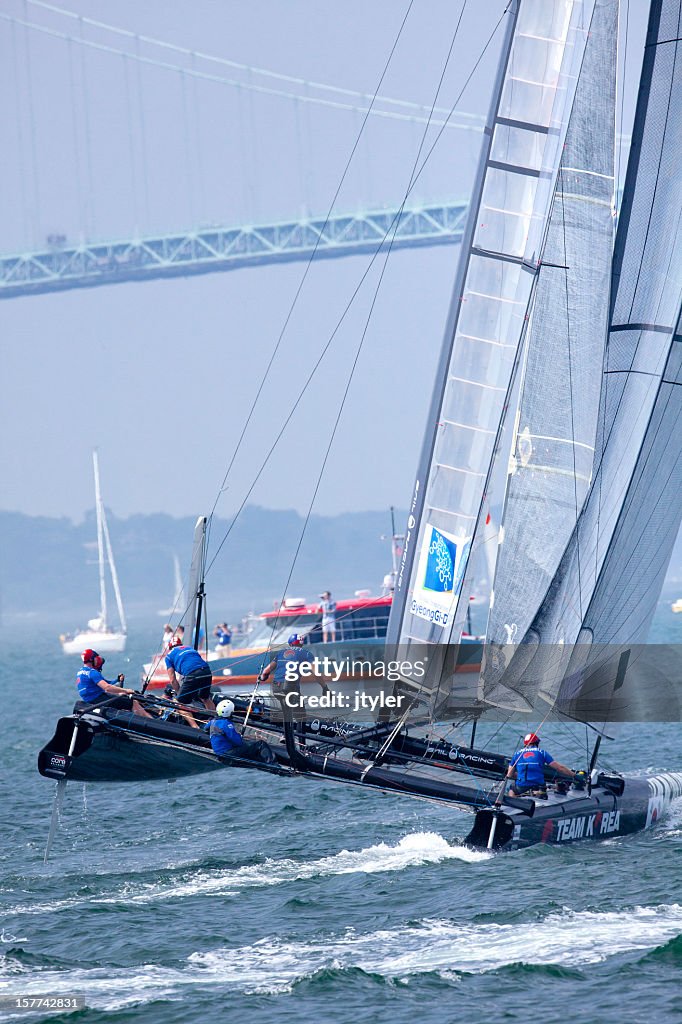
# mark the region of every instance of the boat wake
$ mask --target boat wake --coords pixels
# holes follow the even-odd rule
[[[204,894],[230,896],[252,888],[277,885],[333,875],[398,871],[423,864],[436,864],[449,859],[472,863],[489,860],[492,855],[486,852],[475,851],[458,844],[451,845],[439,834],[431,832],[410,833],[394,845],[380,843],[358,851],[343,850],[336,854],[310,861],[268,859],[259,864],[218,870],[199,869],[188,874],[184,868],[182,880],[160,883],[128,879],[123,886],[117,885],[115,895],[108,894],[80,896],[38,904],[15,906],[4,912],[10,915],[28,915],[70,909],[81,905],[143,904]]]
[[[492,972],[518,964],[576,969],[620,955],[643,953],[649,958],[654,950],[667,947],[682,931],[682,907],[676,904],[614,912],[562,911],[533,922],[533,928],[519,929],[518,923],[461,925],[449,920],[427,920],[393,929],[380,929],[362,935],[349,928],[342,934],[317,935],[313,941],[284,941],[272,935],[251,945],[192,953],[179,968],[149,963],[127,968],[69,968],[58,970],[25,962],[20,951],[11,951],[0,959],[0,969],[23,994],[48,991],[55,994],[77,991],[84,995],[88,1005],[109,1010],[160,999],[174,999],[186,997],[188,986],[228,985],[232,991],[248,993],[281,993],[324,973],[360,971],[387,982],[400,983],[428,974],[449,983],[462,975]],[[4,986],[2,994],[13,994]]]

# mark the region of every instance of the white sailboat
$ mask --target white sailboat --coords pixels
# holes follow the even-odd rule
[[[92,648],[101,654],[110,653],[119,653],[125,650],[127,631],[125,616],[120,589],[101,492],[97,451],[93,451],[93,460],[95,491],[100,593],[100,613],[88,621],[88,628],[75,633],[62,635],[60,639],[64,654],[80,654],[85,648]],[[119,629],[111,629],[108,620],[106,574],[107,563],[109,568],[119,620]]]

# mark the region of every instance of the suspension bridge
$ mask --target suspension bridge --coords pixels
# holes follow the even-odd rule
[[[472,160],[484,120],[479,116],[315,82],[199,52],[88,18],[42,0],[10,0],[0,19],[8,60],[4,76],[16,99],[1,114],[0,130],[17,158],[6,172],[5,196],[11,208],[0,256],[0,299],[102,285],[208,273],[252,266],[374,253],[391,234],[391,248],[454,244],[461,240],[468,205],[462,198],[443,200],[443,180],[435,187],[422,172],[419,191],[406,188],[399,174],[424,131],[441,137],[452,169],[453,153]],[[332,137],[356,157],[344,192],[326,215],[312,215],[311,210],[326,210],[340,166],[317,168],[321,141]],[[268,168],[280,179],[275,209],[299,208],[298,215],[283,218],[266,208],[271,179]],[[166,232],[163,228],[175,218],[192,229]],[[389,162],[375,165],[385,148]],[[457,172],[447,177],[457,185]]]

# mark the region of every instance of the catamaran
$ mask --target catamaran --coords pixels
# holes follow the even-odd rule
[[[682,771],[632,776],[599,769],[604,745],[634,705],[645,703],[654,669],[641,656],[682,516],[682,454],[676,440],[682,415],[682,195],[678,129],[682,94],[682,62],[678,58],[682,0],[652,0],[623,199],[614,243],[614,174],[618,0],[511,0],[431,406],[395,583],[385,655],[402,665],[397,682],[382,694],[378,713],[363,719],[287,713],[285,700],[247,696],[233,716],[247,737],[268,740],[277,762],[262,769],[429,799],[475,813],[468,844],[493,850],[619,837],[653,825],[682,791]],[[161,717],[147,720],[103,706],[64,717],[39,757],[40,773],[64,785],[67,779],[119,781],[175,777],[226,768],[213,754],[205,734]],[[510,753],[475,746],[477,725],[514,718],[536,726],[549,719],[577,722],[595,738],[585,764],[569,787],[547,769],[547,792],[514,796],[504,789]],[[486,644],[480,669],[467,673],[458,655],[471,595],[492,549]],[[679,708],[682,673],[674,667],[668,707]],[[468,743],[448,739],[448,729],[472,726]],[[168,715],[173,705],[151,697],[148,704]],[[203,581],[198,576],[190,590],[202,605]],[[426,668],[417,678],[407,670],[418,663]]]
[[[101,494],[98,454],[96,449],[93,453],[93,465],[94,473],[100,596],[100,610],[97,616],[89,620],[87,629],[60,636],[60,640],[64,654],[80,654],[84,649],[91,648],[102,654],[124,652],[126,643],[127,631],[124,609],[106,516]],[[118,614],[119,624],[117,630],[110,627],[108,619],[106,573],[107,565],[109,570]]]

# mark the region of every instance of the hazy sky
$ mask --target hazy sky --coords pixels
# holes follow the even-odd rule
[[[360,114],[247,91],[246,83],[349,102],[353,100],[180,55],[76,20],[24,0],[1,0],[0,13],[19,20],[0,22],[0,87],[11,99],[0,111],[2,252],[42,248],[51,232],[76,240],[128,238],[210,224],[254,223],[326,212],[360,126]],[[78,518],[93,502],[89,452],[99,446],[106,503],[119,515],[155,511],[195,515],[211,507],[254,394],[304,272],[302,263],[3,301],[2,304],[2,508]],[[391,255],[316,503],[321,514],[408,504],[458,250],[446,246]],[[177,1],[65,0],[62,9],[196,51],[363,93],[373,93],[408,4],[391,0],[338,4],[319,0]],[[240,504],[310,368],[324,346],[367,264],[365,257],[322,262],[311,272],[218,510],[226,515]],[[338,335],[250,500],[271,507],[307,509],[374,292],[379,263]],[[416,0],[380,93],[430,106],[461,9],[460,0]],[[340,211],[397,204],[408,182],[422,127],[414,122],[372,118],[336,207]],[[429,201],[465,196],[480,138],[474,132],[446,131],[415,193]],[[503,9],[503,0],[468,1],[438,103],[451,107]],[[641,58],[647,3],[631,0],[627,79],[633,83]],[[485,112],[495,44],[459,103],[461,111]],[[242,89],[190,76],[190,70],[241,81]],[[23,20],[71,37],[71,41],[25,28]],[[136,62],[133,55],[178,66],[176,71]],[[625,95],[625,120],[632,116],[632,87]],[[84,47],[78,38],[124,53]]]

